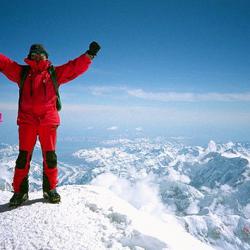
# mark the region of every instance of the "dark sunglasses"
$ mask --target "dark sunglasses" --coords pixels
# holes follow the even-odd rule
[[[42,52],[42,53],[33,52],[29,55],[33,56],[40,55],[41,56],[45,56],[46,58],[46,54]]]

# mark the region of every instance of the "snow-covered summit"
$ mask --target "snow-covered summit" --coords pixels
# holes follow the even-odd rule
[[[106,189],[101,187],[90,185],[82,186],[64,186],[59,189],[63,201],[59,204],[53,204],[45,203],[41,197],[41,192],[36,192],[30,193],[30,200],[22,206],[15,209],[8,208],[7,202],[12,193],[5,191],[0,191],[0,249],[8,249],[29,250],[36,249],[59,250],[64,249],[71,250],[99,250],[110,249],[117,250],[121,249],[150,250],[161,250],[165,249],[180,250],[184,249],[189,250],[212,250],[213,248],[201,242],[186,232],[171,215],[166,216],[165,221],[161,221],[156,218],[138,210]]]

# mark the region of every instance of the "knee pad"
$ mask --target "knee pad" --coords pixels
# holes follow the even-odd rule
[[[55,152],[56,151],[47,151],[46,154],[46,163],[48,167],[48,168],[52,169],[50,168],[56,168],[57,166],[57,156]]]
[[[28,151],[26,151],[20,150],[19,153],[18,157],[16,161],[16,168],[20,169],[24,169],[27,163]]]

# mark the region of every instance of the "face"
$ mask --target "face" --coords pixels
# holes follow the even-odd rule
[[[33,60],[38,61],[47,60],[46,54],[44,53],[33,53],[35,52],[31,53],[30,57],[32,61]]]

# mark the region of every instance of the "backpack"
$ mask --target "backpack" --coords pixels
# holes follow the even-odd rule
[[[62,103],[61,102],[59,93],[58,88],[59,87],[56,79],[56,75],[54,66],[51,65],[48,69],[48,71],[52,80],[54,88],[56,93],[57,99],[56,106],[58,111],[60,111],[62,107]],[[31,66],[25,65],[24,65],[21,72],[21,80],[19,86],[19,107],[20,109],[21,99],[23,87],[25,80],[27,77],[30,67]]]

